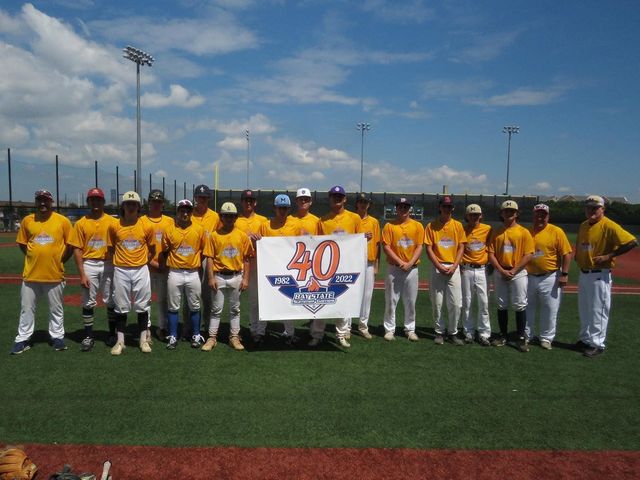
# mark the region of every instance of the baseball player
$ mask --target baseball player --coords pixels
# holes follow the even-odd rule
[[[260,227],[269,220],[265,217],[256,213],[257,199],[257,194],[253,191],[248,189],[241,192],[241,200],[242,212],[235,222],[235,227],[247,234],[251,241],[255,252],[255,242],[260,239]],[[257,260],[254,254],[250,258],[249,296],[250,312],[249,311],[250,323],[250,330],[252,338],[257,338],[260,327],[258,305],[257,266]]]
[[[53,348],[57,351],[65,351],[64,332],[63,290],[65,286],[64,273],[64,264],[72,255],[72,248],[67,245],[72,228],[70,221],[52,210],[53,196],[49,191],[40,190],[35,193],[36,212],[25,217],[21,222],[16,241],[25,258],[21,291],[21,308],[17,334],[11,354],[20,354],[30,348],[30,340],[35,328],[35,315],[37,298],[47,296],[49,311],[49,333]]]
[[[301,232],[300,222],[296,218],[289,215],[291,204],[290,198],[284,194],[278,194],[274,200],[274,206],[275,216],[267,222],[262,224],[259,232],[261,237],[290,236],[299,236]],[[283,340],[287,346],[293,346],[296,342],[294,321],[290,320],[286,320],[282,322],[284,326]],[[262,343],[265,335],[267,322],[259,322],[255,338],[253,338],[254,344],[259,345]]]
[[[330,212],[321,218],[319,224],[319,234],[324,235],[341,235],[361,233],[361,220],[358,214],[346,210],[346,192],[342,186],[336,185],[328,191]],[[350,344],[347,339],[350,333],[349,326],[351,322],[350,318],[336,319],[336,335],[339,345],[346,348],[350,348]],[[311,324],[311,339],[309,343],[309,347],[317,347],[323,339],[326,325],[325,319],[314,319]]]
[[[525,268],[533,256],[535,248],[532,236],[527,229],[518,224],[519,209],[517,203],[511,199],[502,203],[500,214],[504,225],[493,232],[488,248],[488,254],[489,260],[494,267],[494,285],[497,302],[497,312],[500,331],[499,336],[492,341],[492,345],[500,347],[506,345],[508,330],[508,307],[511,306],[515,312],[518,339],[517,344],[518,351],[528,352],[529,348],[525,338],[527,295],[527,272]]]
[[[310,190],[307,188],[299,188],[296,193],[296,200],[297,210],[295,216],[293,217],[299,220],[301,227],[301,235],[317,235],[319,230],[319,218],[310,212],[310,208],[312,204],[312,199]]]
[[[162,334],[166,329],[167,324],[166,313],[168,308],[167,297],[167,280],[168,272],[166,268],[160,265],[158,258],[162,249],[163,236],[169,228],[173,227],[175,221],[170,216],[163,215],[164,201],[164,193],[160,190],[150,190],[148,197],[148,206],[149,210],[147,214],[141,217],[142,224],[152,229],[154,233],[155,247],[156,253],[149,263],[150,278],[151,284],[151,291],[156,294],[158,306],[158,313],[157,330],[162,338]],[[149,318],[149,326],[151,321],[151,307],[150,305]],[[147,331],[149,339],[151,341],[150,331]]]
[[[151,297],[151,285],[148,264],[155,256],[156,242],[154,230],[140,219],[141,199],[135,191],[128,191],[123,195],[120,212],[121,216],[118,223],[109,227],[108,232],[108,246],[113,257],[114,271],[114,297],[116,320],[117,341],[111,350],[111,354],[116,356],[121,354],[125,347],[125,340],[124,335],[128,313],[133,309],[137,314],[137,321],[139,329],[139,348],[144,353],[151,353],[151,348],[147,332]]]
[[[561,301],[562,289],[567,283],[570,263],[572,258],[572,248],[566,235],[562,229],[549,223],[549,207],[545,204],[536,204],[533,209],[533,224],[530,231],[534,241],[535,251],[532,259],[526,266],[528,277],[527,306],[526,310],[527,322],[525,333],[526,340],[530,341],[535,335],[535,323],[538,303],[540,307],[540,345],[543,349],[550,350],[555,336],[557,315]]]
[[[159,258],[160,264],[169,268],[167,284],[168,310],[167,314],[169,331],[167,349],[175,349],[177,345],[178,315],[180,309],[183,293],[186,299],[189,311],[188,315],[192,330],[191,347],[200,348],[204,343],[204,339],[200,333],[201,316],[200,312],[201,294],[201,283],[199,273],[202,264],[201,255],[208,237],[201,225],[192,222],[193,203],[185,199],[178,202],[175,224],[164,233],[162,245],[162,252]]]
[[[102,293],[102,299],[107,308],[107,315],[110,335],[107,343],[112,347],[115,343],[116,329],[113,296],[113,265],[107,249],[108,226],[118,224],[117,220],[104,212],[105,197],[103,191],[98,188],[92,188],[87,193],[87,204],[90,208],[90,212],[77,221],[70,236],[69,244],[74,250],[74,257],[80,277],[80,281],[82,289],[82,313],[85,337],[81,344],[81,351],[86,352],[91,350],[95,343],[93,336],[94,312],[97,302],[98,291]]]
[[[381,234],[380,225],[376,218],[369,215],[369,209],[372,203],[371,197],[365,193],[359,193],[356,199],[356,213],[361,217],[361,231],[364,233],[367,240],[367,268],[365,274],[365,280],[363,300],[360,314],[358,330],[361,335],[368,340],[373,339],[369,331],[368,324],[375,280],[375,277],[378,272],[379,266]]]
[[[221,225],[216,231],[212,233],[205,245],[203,254],[207,259],[207,271],[210,287],[213,293],[211,316],[209,326],[209,337],[201,349],[205,351],[211,351],[216,345],[220,319],[226,298],[229,304],[230,320],[230,328],[229,345],[236,350],[244,350],[240,337],[240,293],[248,288],[251,264],[250,259],[254,254],[253,245],[248,235],[235,226],[238,215],[236,206],[230,202],[226,202],[221,206],[220,215]]]
[[[457,337],[457,326],[460,316],[462,305],[462,298],[461,279],[459,265],[462,258],[467,240],[463,226],[460,222],[452,218],[454,207],[452,196],[445,195],[439,200],[439,215],[437,219],[426,226],[424,242],[426,246],[427,255],[432,264],[430,280],[430,294],[435,331],[434,343],[441,346],[444,342],[444,336],[447,335],[447,340],[455,345],[464,345],[463,341]],[[446,327],[442,315],[443,300],[446,300],[448,319],[448,324]]]
[[[425,230],[419,222],[410,218],[412,203],[410,199],[405,197],[401,197],[396,200],[396,219],[384,225],[382,232],[382,241],[383,249],[387,257],[388,266],[385,281],[385,287],[384,340],[393,341],[396,327],[396,307],[398,302],[402,297],[404,309],[404,333],[410,341],[419,341],[415,330],[416,312],[415,307],[418,291],[419,274],[418,267],[423,248]]]
[[[465,234],[467,238],[461,263],[462,301],[461,321],[464,331],[466,343],[473,343],[477,326],[478,342],[483,346],[490,346],[491,328],[489,314],[488,286],[486,266],[488,262],[487,244],[491,233],[491,226],[481,223],[482,217],[482,211],[480,206],[476,204],[469,204],[466,209],[466,219]],[[472,303],[474,295],[477,301],[477,321],[472,315]]]
[[[575,345],[582,350],[585,357],[596,357],[604,352],[611,302],[612,269],[615,265],[615,257],[623,255],[638,245],[635,237],[605,215],[605,203],[603,197],[592,195],[587,198],[585,205],[586,219],[580,226],[576,242],[576,261],[581,271],[579,277],[578,293],[580,324],[579,340]]]
[[[200,224],[204,229],[207,239],[220,225],[220,221],[218,213],[209,208],[209,202],[213,194],[207,185],[202,184],[197,186],[194,191],[194,210],[190,220],[196,224]],[[206,271],[206,260],[203,259],[202,271],[200,272],[202,285],[201,296],[202,311],[206,322],[210,318],[211,308],[211,299],[212,293],[209,287]],[[186,331],[190,329],[187,326],[184,331],[186,338],[189,338]]]

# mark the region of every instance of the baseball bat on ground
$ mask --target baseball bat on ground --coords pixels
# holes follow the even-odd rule
[[[103,465],[103,469],[101,477],[101,480],[107,480],[109,477],[109,471],[111,466],[111,462],[108,460],[106,460]]]

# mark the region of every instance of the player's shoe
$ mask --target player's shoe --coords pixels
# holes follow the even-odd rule
[[[168,337],[167,332],[165,329],[161,328],[157,327],[159,328],[156,328],[156,337],[159,341],[164,342],[168,340]]]
[[[238,335],[234,335],[229,337],[229,344],[234,350],[238,350],[239,351],[244,350],[244,346],[242,344],[240,339]]]
[[[106,346],[110,347],[114,347],[116,345],[117,341],[117,337],[113,335],[110,335],[106,341]]]
[[[216,336],[210,336],[205,343],[201,348],[202,351],[211,351],[217,344],[217,340]]]
[[[17,355],[22,353],[30,349],[30,344],[26,341],[18,341],[20,342],[16,342],[11,350],[10,354],[13,355]]]
[[[543,340],[540,340],[540,347],[546,350],[550,350],[552,349],[552,345],[550,341],[545,339],[541,339]]]
[[[178,342],[177,338],[174,336],[168,336],[167,338],[166,336],[167,342],[166,348],[169,350],[173,350],[177,348]]]
[[[419,341],[419,337],[417,335],[414,331],[408,331],[406,335],[408,340],[412,342],[416,342]]]
[[[464,342],[467,344],[471,344],[474,342],[474,338],[473,335],[469,334],[466,334],[465,337]]]
[[[362,337],[368,340],[370,340],[373,338],[367,328],[361,328],[363,329],[359,329],[359,332]]]
[[[341,347],[345,348],[349,348],[351,345],[345,337],[339,337],[338,339],[338,343]]]
[[[449,343],[450,343],[456,346],[462,346],[465,344],[464,341],[457,337],[457,335],[448,335],[447,339]]]
[[[57,339],[52,339],[52,345],[55,351],[63,351],[67,350],[67,346],[65,344],[64,339],[60,338],[55,338]]]
[[[395,340],[394,333],[392,332],[386,332],[383,338],[387,341],[391,341]]]
[[[314,348],[318,347],[322,342],[322,339],[317,338],[313,338],[309,341],[308,345],[309,347]]]
[[[437,333],[434,339],[434,344],[439,345],[443,345],[444,343],[444,339],[443,335]]]
[[[123,342],[116,342],[114,346],[112,347],[110,353],[114,356],[120,356],[125,348],[125,346]]]
[[[294,335],[295,336],[286,335],[282,335],[282,338],[285,345],[289,347],[295,347],[299,340],[299,338]]]
[[[95,340],[91,337],[87,337],[82,340],[80,348],[81,353],[82,352],[87,352],[92,350],[95,344]]]
[[[203,337],[199,334],[197,335],[193,335],[191,341],[191,347],[194,348],[200,348],[204,345],[205,341]]]
[[[264,343],[264,335],[257,334],[252,337],[253,346],[254,345],[255,347],[259,347],[263,345]]]
[[[495,347],[501,347],[506,345],[506,338],[503,336],[498,336],[491,341],[491,345]]]
[[[479,340],[479,344],[482,346],[488,347],[491,346],[491,342],[490,342],[489,338],[485,337],[480,337]]]
[[[517,343],[517,348],[520,352],[525,353],[530,351],[530,350],[528,342],[524,338],[520,338]]]
[[[604,353],[604,348],[593,347],[588,349],[584,351],[583,356],[587,357],[588,358],[593,358],[600,355]]]
[[[143,340],[139,343],[139,347],[142,353],[151,353],[152,349],[147,339]]]
[[[586,343],[581,340],[579,340],[574,344],[574,348],[577,350],[581,351],[593,348],[592,346]]]

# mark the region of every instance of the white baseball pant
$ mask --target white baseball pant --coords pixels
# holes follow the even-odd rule
[[[462,300],[461,321],[465,336],[473,336],[477,325],[477,330],[480,337],[488,339],[491,335],[490,317],[489,316],[488,284],[486,270],[484,265],[478,268],[463,265],[461,273]],[[475,295],[477,303],[477,316],[473,316],[473,299]]]
[[[114,292],[115,312],[119,314],[127,314],[132,310],[137,313],[142,313],[149,310],[151,301],[151,288],[149,270],[147,265],[139,267],[114,267]]]
[[[167,292],[167,286],[168,272],[161,272],[150,270],[151,291],[156,294],[156,299],[158,307],[158,316],[157,327],[163,329],[167,329],[167,322],[166,313],[168,309]],[[149,328],[151,325],[151,302],[149,308]]]
[[[171,269],[168,274],[167,279],[167,297],[168,311],[173,312],[178,312],[182,303],[182,297],[184,293],[188,307],[191,312],[199,312],[201,301],[201,283],[198,269]]]
[[[416,311],[415,307],[418,291],[418,284],[419,278],[417,265],[408,271],[404,271],[400,268],[392,265],[388,265],[385,281],[385,303],[384,324],[385,332],[395,333],[396,323],[396,307],[399,300],[402,297],[404,309],[404,327],[405,333],[415,332]]]
[[[62,339],[65,333],[64,326],[63,291],[65,286],[65,282],[46,282],[48,283],[23,281],[21,289],[21,309],[19,318],[18,333],[15,339],[16,343],[30,339],[34,332],[35,326],[35,316],[36,306],[38,298],[46,295],[48,302],[49,313],[48,320],[49,327],[48,329],[51,339]]]
[[[511,280],[507,280],[500,274],[498,270],[494,270],[494,286],[498,310],[507,310],[510,306],[515,311],[525,311],[527,304],[527,283],[528,276],[526,270],[522,270],[515,276]]]
[[[432,306],[432,312],[435,330],[435,333],[439,335],[457,335],[457,325],[459,320],[462,307],[462,296],[460,270],[459,268],[451,275],[442,274],[436,267],[432,265],[431,272],[429,289]],[[443,302],[446,302],[448,320],[445,325],[442,313]],[[451,264],[444,263],[443,266],[450,266]]]
[[[259,320],[258,299],[257,270],[257,259],[254,255],[250,260],[249,286],[248,287],[250,329],[251,335],[256,335],[260,334],[263,335],[266,330],[266,322],[262,326]]]
[[[605,343],[609,317],[611,304],[611,296],[612,278],[610,269],[602,269],[601,272],[580,273],[578,287],[578,295],[580,326],[579,338],[585,343],[597,348],[605,348]]]
[[[359,321],[359,330],[364,331],[368,330],[368,325],[375,280],[375,262],[368,262],[364,278],[364,290]]]
[[[99,290],[102,294],[102,299],[107,308],[114,308],[113,295],[113,266],[112,262],[108,261],[89,259],[85,259],[83,263],[84,271],[90,282],[90,288],[82,288],[82,307],[88,309],[94,309],[97,304],[97,296]]]
[[[311,323],[310,330],[310,334],[312,338],[323,339],[326,327],[326,319],[314,319]],[[336,338],[346,338],[350,332],[349,325],[351,321],[351,318],[344,318],[340,319],[335,319]]]
[[[559,272],[556,271],[540,276],[529,274],[528,279],[527,305],[526,309],[527,315],[527,322],[525,330],[525,337],[528,341],[536,335],[535,326],[535,322],[538,305],[540,306],[540,320],[539,324],[540,330],[539,336],[540,340],[547,340],[551,342],[554,340],[556,332],[557,315],[560,305],[562,293],[562,289],[558,285]]]
[[[215,337],[217,334],[225,301],[229,303],[230,327],[230,336],[239,335],[240,329],[240,288],[243,276],[242,272],[228,275],[217,272],[215,276],[217,284],[217,290],[212,291],[212,306],[209,327],[209,336]]]

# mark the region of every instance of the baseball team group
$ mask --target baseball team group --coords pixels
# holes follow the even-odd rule
[[[483,223],[482,209],[477,203],[465,206],[464,224],[453,218],[454,204],[451,196],[440,197],[438,217],[425,226],[410,217],[412,202],[408,197],[397,197],[395,219],[381,226],[368,212],[373,200],[365,193],[357,194],[354,213],[348,210],[345,189],[337,184],[328,191],[330,212],[320,218],[311,212],[312,198],[309,188],[297,189],[293,214],[290,196],[279,193],[273,201],[274,214],[270,219],[256,213],[257,194],[249,189],[241,193],[240,209],[232,202],[223,203],[218,213],[208,207],[213,193],[205,184],[195,187],[193,200],[178,201],[175,218],[163,215],[164,197],[161,190],[152,190],[148,197],[148,212],[143,216],[141,197],[134,191],[123,194],[118,219],[104,212],[105,193],[97,187],[87,191],[88,213],[74,224],[53,210],[53,195],[44,189],[35,192],[35,212],[22,220],[16,241],[25,256],[18,331],[11,354],[21,354],[31,347],[38,298],[48,298],[50,343],[56,351],[66,350],[63,299],[65,262],[73,256],[80,275],[84,337],[79,349],[90,352],[95,345],[94,316],[100,298],[106,307],[111,355],[121,355],[125,348],[125,333],[128,314],[136,313],[141,352],[152,352],[152,320],[157,339],[175,350],[181,337],[187,339],[193,348],[210,352],[216,345],[224,304],[228,304],[229,344],[235,350],[245,349],[240,334],[240,299],[242,291],[248,291],[251,342],[257,348],[264,342],[267,322],[259,320],[256,245],[262,237],[279,236],[364,234],[367,241],[367,263],[362,304],[356,328],[350,318],[335,319],[336,342],[348,349],[352,330],[368,340],[372,339],[369,326],[371,300],[382,249],[388,262],[385,277],[384,341],[396,339],[396,306],[401,299],[404,307],[404,334],[409,341],[417,341],[416,316],[420,261],[424,249],[431,264],[429,285],[436,344],[464,345],[470,343],[499,347],[508,344],[508,310],[514,311],[516,328],[515,347],[525,353],[535,341],[542,349],[552,349],[562,294],[573,258],[580,269],[578,287],[580,327],[576,346],[587,358],[603,354],[611,305],[612,271],[616,258],[638,245],[635,237],[605,215],[605,200],[597,195],[589,196],[585,203],[585,221],[580,225],[574,249],[563,230],[549,222],[549,206],[540,203],[533,208],[533,223],[528,229],[519,224],[519,205],[511,199],[501,203],[501,225],[495,228]],[[309,347],[318,347],[324,339],[326,320],[313,319],[310,326]],[[497,308],[498,333],[492,334],[489,311],[489,280],[492,276]],[[282,340],[289,347],[300,343],[293,321],[283,321]],[[158,304],[158,319],[151,319],[152,292]],[[183,325],[179,334],[179,316],[182,310]]]

